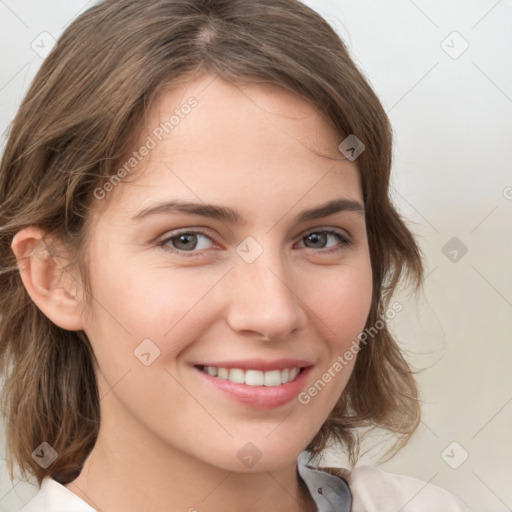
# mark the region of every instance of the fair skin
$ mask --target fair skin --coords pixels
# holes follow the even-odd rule
[[[294,398],[266,409],[253,399],[245,402],[211,384],[195,364],[244,360],[275,361],[284,358],[308,362],[300,392],[319,380],[364,328],[371,302],[372,276],[363,211],[348,208],[322,217],[298,220],[299,213],[340,198],[364,205],[357,163],[339,159],[340,136],[304,101],[276,86],[257,84],[238,86],[207,74],[162,95],[141,132],[139,148],[155,128],[193,95],[199,102],[136,168],[137,173],[92,204],[88,257],[93,301],[86,315],[83,290],[76,275],[59,271],[58,258],[33,257],[23,260],[45,234],[34,226],[18,232],[11,247],[19,259],[22,279],[30,296],[47,317],[64,329],[85,331],[100,365],[97,371],[101,413],[99,438],[80,475],[66,487],[96,509],[108,512],[162,511],[293,511],[313,509],[309,495],[302,488],[296,472],[296,459],[319,430],[347,383],[355,358],[307,405]],[[162,212],[136,221],[131,217],[156,203],[171,200],[220,205],[236,210],[247,220],[244,224],[195,214]],[[147,366],[133,353],[145,338],[160,350],[160,356]],[[249,263],[236,248],[249,236],[264,250]],[[238,452],[243,448],[261,456],[255,464],[248,466]],[[325,230],[332,230],[353,242],[349,245]],[[176,231],[205,233],[179,238]],[[335,155],[336,161],[314,153]],[[240,245],[254,252],[256,246]]]

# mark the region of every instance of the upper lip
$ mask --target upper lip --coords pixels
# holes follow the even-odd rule
[[[260,359],[252,359],[210,362],[204,362],[195,364],[195,366],[211,366],[219,368],[227,368],[229,369],[234,368],[246,370],[253,370],[266,371],[279,370],[296,367],[301,368],[312,366],[312,362],[305,360],[293,359],[288,358],[284,359],[280,359],[272,361]]]

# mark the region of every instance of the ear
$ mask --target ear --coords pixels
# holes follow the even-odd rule
[[[46,242],[44,230],[31,226],[21,230],[14,236],[11,247],[16,257],[21,278],[28,293],[34,302],[49,319],[58,326],[67,330],[83,330],[80,297],[83,295],[76,292],[82,289],[81,281],[68,270],[62,268],[66,263],[66,259],[53,254]]]

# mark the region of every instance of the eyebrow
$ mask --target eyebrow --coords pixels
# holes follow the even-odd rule
[[[195,215],[211,218],[235,224],[245,224],[247,221],[241,213],[228,207],[213,204],[186,202],[178,200],[174,200],[155,204],[142,210],[132,217],[132,221],[139,221],[150,216],[165,213],[169,214],[180,213]],[[302,222],[323,218],[336,213],[348,211],[355,212],[364,215],[365,211],[364,206],[358,201],[352,199],[342,198],[338,198],[316,207],[304,210],[297,215],[295,221]]]

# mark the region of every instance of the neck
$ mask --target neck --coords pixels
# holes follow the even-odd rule
[[[266,512],[270,509],[285,512],[306,512],[315,511],[316,507],[306,487],[298,476],[296,461],[275,471],[238,473],[213,466],[178,450],[149,435],[147,431],[134,430],[133,423],[108,420],[108,416],[102,416],[102,423],[94,449],[86,460],[79,476],[65,486],[96,510],[106,512],[138,512],[149,509],[153,512],[200,512],[204,510],[212,512]],[[133,439],[142,439],[141,443],[134,443]]]

